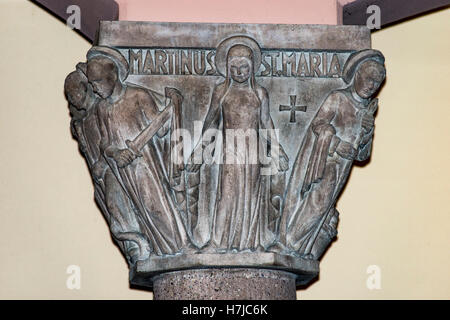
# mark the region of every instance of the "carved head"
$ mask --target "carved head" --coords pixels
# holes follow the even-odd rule
[[[253,72],[253,54],[252,50],[248,47],[244,45],[239,44],[230,48],[228,52],[227,62],[228,66],[229,74],[232,79],[237,82],[242,83],[249,79]]]
[[[371,49],[366,49],[354,53],[349,57],[344,67],[342,75],[343,80],[353,89],[354,89],[357,95],[364,99],[368,99],[374,95],[380,87],[385,78],[386,74],[385,67],[384,68],[385,59],[383,55],[380,51]]]
[[[216,51],[215,60],[216,68],[219,74],[225,77],[228,84],[233,80],[237,82],[246,82],[250,77],[250,81],[253,82],[255,72],[260,68],[262,56],[260,46],[255,40],[247,36],[233,36],[223,40],[218,46]],[[234,70],[230,70],[232,66]]]
[[[87,75],[89,82],[93,87],[93,91],[104,99],[105,99],[111,96],[118,81],[118,70],[116,65],[111,59],[104,57],[100,56],[96,56],[88,61],[87,70]]]
[[[88,82],[86,76],[81,72],[77,70],[71,73],[66,77],[64,85],[64,90],[68,101],[72,105],[79,110],[84,108],[84,104],[88,90]]]
[[[357,94],[362,98],[367,99],[373,96],[378,90],[386,75],[384,66],[378,62],[372,60],[368,60],[362,63],[361,63],[356,72],[354,82],[354,88]]]

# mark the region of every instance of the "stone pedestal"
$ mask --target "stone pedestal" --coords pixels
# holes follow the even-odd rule
[[[244,253],[200,254],[185,254],[162,257],[153,256],[146,260],[138,261],[130,270],[130,282],[135,286],[152,288],[156,299],[295,299],[295,289],[297,285],[306,285],[319,274],[319,261],[305,259],[298,257],[267,252],[256,253],[246,252]]]
[[[227,268],[219,269],[216,268],[212,269],[203,269],[179,271],[164,273],[158,276],[153,279],[154,300],[267,300],[296,300],[296,276],[291,273],[277,270],[261,269],[239,268]]]

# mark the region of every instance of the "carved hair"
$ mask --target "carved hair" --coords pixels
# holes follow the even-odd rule
[[[64,90],[66,97],[70,104],[74,106],[78,109],[82,108],[83,101],[74,101],[76,100],[75,96],[80,93],[84,93],[84,99],[87,94],[88,89],[87,85],[87,78],[81,71],[77,70],[71,73],[66,77],[64,85]]]
[[[107,74],[109,78],[113,74],[115,75],[117,80],[119,81],[120,79],[119,69],[114,61],[108,57],[102,56],[96,56],[92,58],[91,58],[88,63],[89,68],[94,68],[97,72],[98,70],[103,74]]]
[[[99,46],[95,46],[90,49],[87,54],[87,58],[88,62],[92,59],[98,57],[105,58],[114,63],[117,69],[118,77],[120,82],[124,82],[128,75],[129,69],[128,63],[121,53],[114,49],[107,47]]]
[[[251,48],[242,44],[237,44],[233,46],[232,46],[228,52],[228,58],[233,57],[245,57],[253,61],[253,53],[251,49]]]
[[[361,71],[363,67],[367,69],[366,73],[367,72],[375,73],[380,77],[376,79],[378,80],[377,81],[381,82],[384,80],[386,73],[384,66],[384,65],[379,62],[375,60],[366,60],[359,64],[355,74],[361,72]]]
[[[373,61],[379,63],[384,69],[384,63],[385,59],[383,55],[380,51],[371,49],[366,49],[368,50],[363,50],[355,53],[350,56],[347,61],[344,67],[342,78],[348,84],[352,84],[353,80],[356,73],[361,66],[363,64],[369,61]]]

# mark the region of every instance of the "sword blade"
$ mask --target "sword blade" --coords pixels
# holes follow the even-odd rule
[[[170,119],[172,109],[172,105],[167,106],[161,113],[157,115],[151,123],[132,141],[128,140],[126,142],[127,146],[135,153],[139,154],[142,149],[153,137],[157,132],[164,124],[166,122]]]

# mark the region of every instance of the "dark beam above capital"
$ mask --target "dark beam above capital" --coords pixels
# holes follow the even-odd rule
[[[381,26],[389,25],[417,15],[448,6],[450,5],[450,0],[356,0],[345,5],[343,9],[343,25],[366,25],[368,15],[366,12],[367,8],[372,5],[376,5],[380,7],[381,15]]]
[[[95,41],[99,23],[99,21],[104,20],[113,21],[118,20],[119,14],[119,5],[113,0],[38,0],[30,0],[57,17],[65,23],[70,15],[67,11],[67,8],[72,5],[76,5],[80,7],[81,17],[81,28],[77,31],[88,40],[91,42]]]

